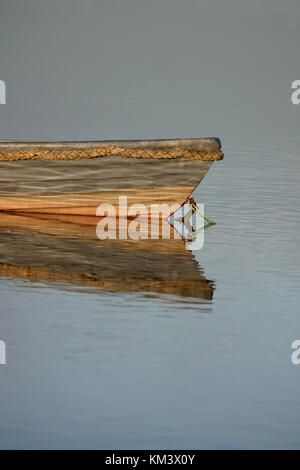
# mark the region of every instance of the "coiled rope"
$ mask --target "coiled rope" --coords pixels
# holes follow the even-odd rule
[[[92,158],[104,156],[121,156],[131,158],[154,159],[172,159],[181,158],[189,160],[197,160],[208,161],[221,160],[224,156],[222,151],[210,152],[199,151],[192,149],[188,149],[177,147],[171,148],[167,150],[165,149],[124,148],[115,146],[103,146],[95,148],[82,150],[83,149],[69,150],[47,150],[42,148],[0,152],[0,161],[9,161],[41,159],[52,160],[69,160],[87,158]]]

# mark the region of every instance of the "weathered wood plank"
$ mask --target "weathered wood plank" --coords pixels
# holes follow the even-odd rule
[[[50,160],[23,160],[8,162],[0,162],[0,195],[16,195],[37,194],[42,195],[97,192],[107,190],[126,189],[149,188],[182,185],[195,187],[203,178],[213,162],[209,161],[186,160],[182,159],[170,160],[160,160],[136,159],[113,156],[88,159],[54,161]]]
[[[206,152],[218,152],[221,148],[221,144],[218,138],[212,137],[214,138],[195,138],[173,139],[132,140],[113,140],[91,141],[6,141],[4,140],[0,141],[0,151],[9,151],[24,150],[30,148],[42,148],[54,150],[81,149],[82,150],[107,146],[111,146],[136,149],[136,148],[153,149],[165,149],[178,147]]]
[[[133,213],[128,213],[126,208],[119,205],[120,197],[127,196],[127,207],[140,203],[145,206],[145,210],[140,210],[140,215],[147,217],[154,217],[165,218],[186,200],[194,189],[193,187],[185,186],[172,186],[168,187],[118,190],[87,193],[76,193],[49,195],[5,196],[0,196],[0,211],[13,211],[56,214],[69,214],[87,216],[96,216],[96,210],[100,204],[111,204],[115,209],[115,214],[108,214],[122,217],[133,216]],[[159,207],[152,207],[159,204],[169,205],[170,211],[166,205],[164,213],[161,213]]]

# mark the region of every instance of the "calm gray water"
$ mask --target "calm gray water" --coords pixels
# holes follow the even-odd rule
[[[0,338],[7,343],[7,364],[0,367],[0,448],[205,448],[300,448],[300,367],[291,363],[291,342],[300,338],[300,223],[299,204],[300,140],[299,135],[300,107],[291,104],[291,82],[300,78],[299,61],[300,6],[297,0],[209,0],[163,0],[150,2],[134,0],[70,1],[36,1],[2,0],[0,25],[1,77],[7,84],[7,105],[0,105],[0,138],[62,138],[66,139],[180,137],[216,135],[222,139],[225,159],[214,164],[196,192],[198,201],[205,204],[206,213],[218,223],[206,231],[204,248],[194,254],[203,275],[215,285],[212,300],[153,293],[126,293],[1,277]]]

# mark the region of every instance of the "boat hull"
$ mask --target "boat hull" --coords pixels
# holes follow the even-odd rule
[[[158,141],[150,146],[149,141],[135,142],[123,141],[121,148],[119,140],[114,146],[104,146],[105,142],[97,143],[34,143],[6,142],[0,144],[0,211],[14,211],[59,214],[88,215],[95,216],[99,205],[104,204],[112,204],[116,209],[116,216],[128,216],[120,206],[120,197],[127,196],[127,205],[143,204],[139,215],[166,217],[186,201],[196,187],[202,180],[214,160],[194,159],[188,156],[172,158],[164,152],[172,152],[179,149],[170,143],[174,141]],[[219,142],[211,139],[193,139],[188,141],[190,146],[188,151],[205,152],[217,152],[220,147]],[[128,144],[131,152],[142,151],[141,158],[137,152],[137,157],[114,155],[95,156],[93,152],[96,147],[96,153],[108,148],[128,151]],[[166,205],[163,215],[160,208],[153,207],[162,204]],[[160,158],[155,156],[157,151],[164,153]],[[150,156],[145,157],[144,151],[150,151]],[[81,151],[90,153],[82,156]],[[194,141],[199,142],[197,147]],[[169,213],[166,204],[170,207]]]

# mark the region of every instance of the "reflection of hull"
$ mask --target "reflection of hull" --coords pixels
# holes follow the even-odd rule
[[[214,160],[220,160],[223,156],[218,139],[185,139],[165,141],[72,142],[0,142],[0,211],[19,211],[43,213],[82,215],[95,215],[99,203],[110,203],[118,208],[119,196],[127,196],[129,205],[142,202],[145,206],[145,211],[150,216],[150,206],[156,204],[181,205],[190,195],[203,178]],[[152,216],[162,216],[157,212],[152,212]],[[124,215],[121,210],[117,215]]]
[[[0,275],[25,277],[34,280],[61,281],[77,285],[98,287],[110,291],[127,291],[163,293],[207,299],[211,299],[213,294],[213,284],[205,279],[191,253],[185,249],[184,241],[177,238],[167,240],[159,239],[129,240],[99,240],[96,236],[96,225],[100,218],[92,217],[23,215],[0,214]]]

